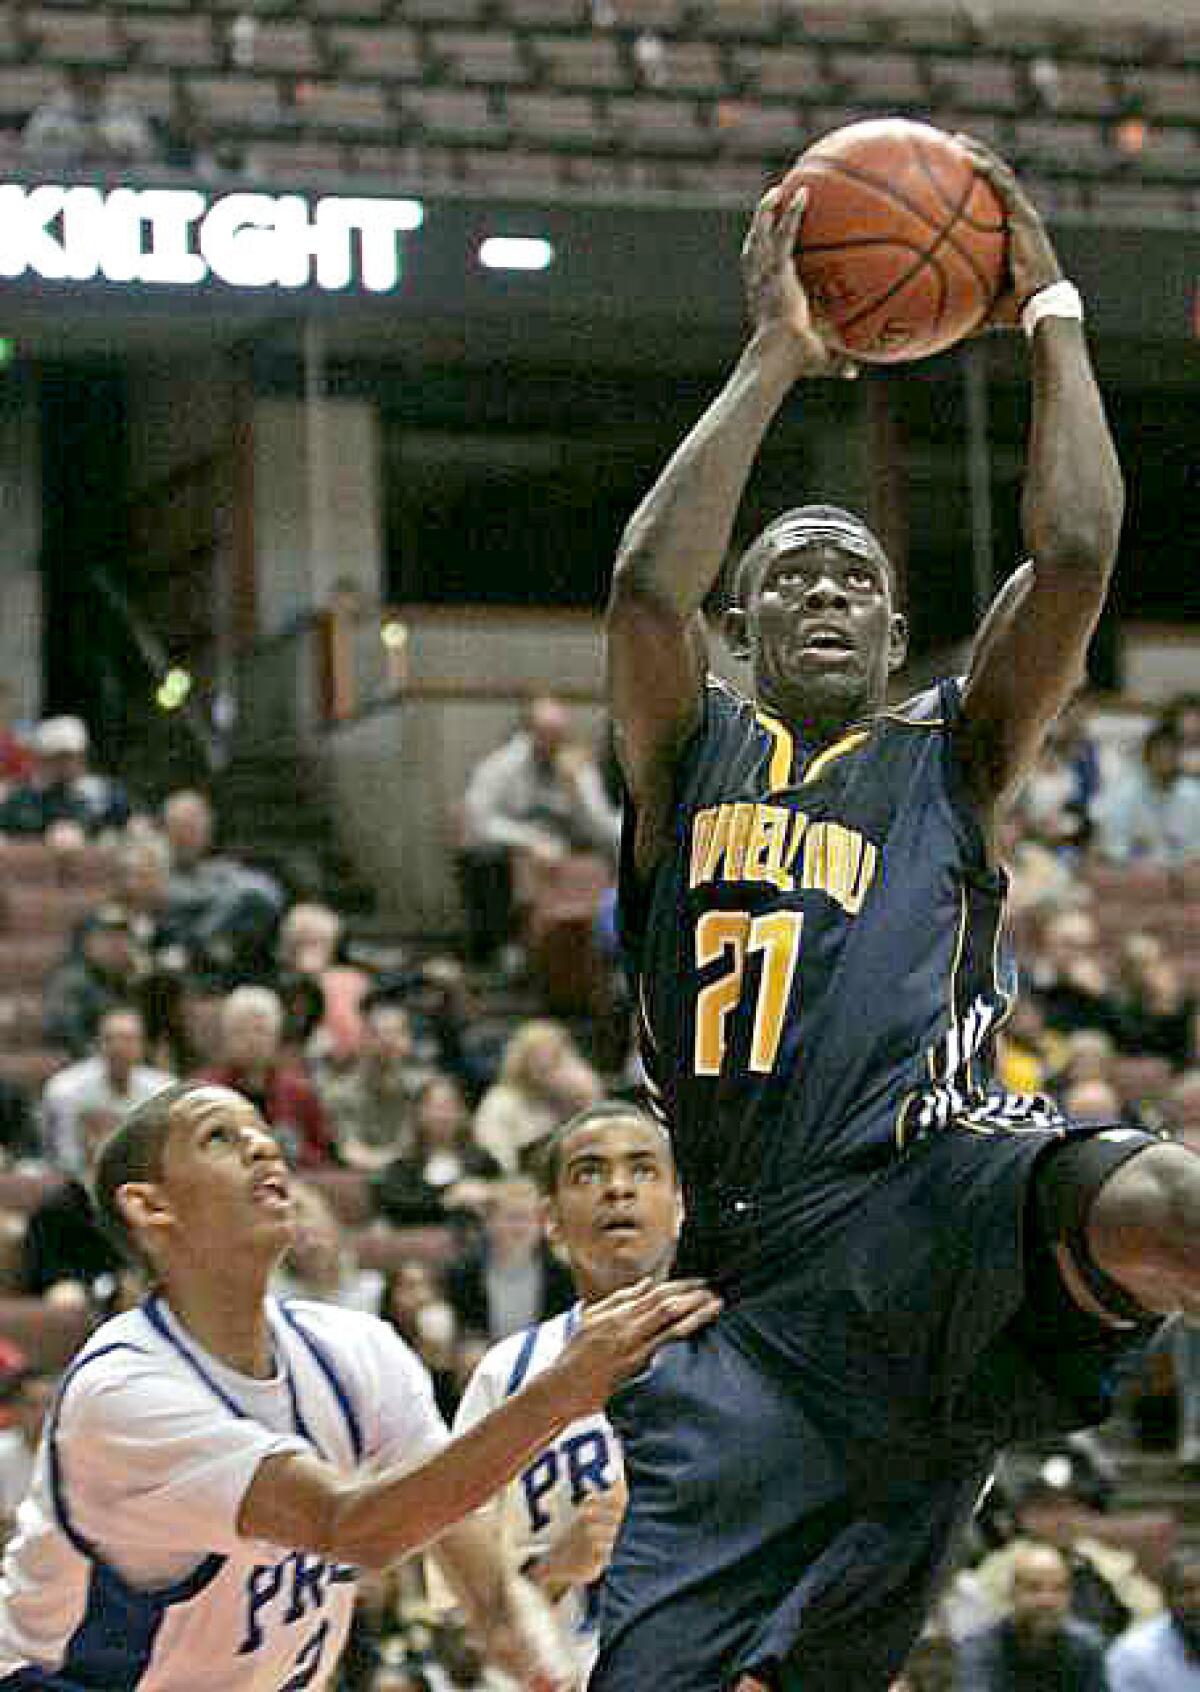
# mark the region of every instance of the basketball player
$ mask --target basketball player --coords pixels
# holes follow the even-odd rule
[[[448,1444],[424,1370],[394,1333],[375,1318],[316,1303],[279,1304],[265,1295],[269,1278],[294,1229],[286,1163],[251,1102],[232,1091],[204,1082],[175,1084],[133,1111],[101,1152],[95,1180],[100,1213],[150,1269],[155,1289],[145,1304],[100,1327],[67,1372],[48,1421],[30,1495],[22,1506],[0,1579],[0,1688],[153,1688],[166,1692],[289,1692],[330,1686],[350,1619],[358,1565],[382,1566],[440,1535],[436,1554],[492,1654],[526,1685],[567,1685],[551,1620],[529,1588],[513,1578],[477,1524],[461,1520],[574,1419],[600,1408],[618,1377],[642,1366],[655,1345],[689,1333],[716,1308],[711,1294],[692,1288],[642,1285],[590,1308],[560,1360],[461,1439]]]
[[[906,645],[890,562],[865,522],[834,505],[804,505],[773,520],[740,562],[734,632],[754,674],[752,699],[707,678],[700,608],[716,580],[759,441],[796,381],[844,371],[817,332],[792,262],[803,210],[766,195],[743,254],[753,332],[732,374],[627,526],[609,609],[611,694],[629,800],[620,910],[650,1072],[672,1131],[685,1201],[680,1269],[714,1278],[727,1298],[722,1318],[616,1395],[608,1408],[624,1448],[631,1499],[606,1581],[594,1692],[705,1692],[770,1684],[805,1692],[879,1692],[901,1668],[950,1543],[1003,1441],[1100,1420],[1114,1365],[1172,1310],[1200,1307],[1200,1160],[1132,1132],[1075,1132],[1048,1100],[1002,1097],[991,1079],[992,1039],[1012,1000],[1013,971],[998,938],[1005,882],[992,845],[999,812],[1079,680],[1117,550],[1123,487],[1087,351],[1080,307],[1037,212],[1006,166],[980,149],[976,161],[1008,208],[1012,292],[1029,339],[1032,409],[1022,513],[1027,559],[1005,584],[979,632],[967,672],[888,712],[884,697]]]
[[[468,1429],[560,1358],[586,1307],[647,1277],[663,1279],[673,1256],[681,1218],[680,1198],[668,1139],[660,1123],[625,1102],[607,1101],[584,1110],[555,1131],[544,1146],[541,1173],[547,1200],[547,1235],[569,1263],[581,1301],[569,1311],[499,1342],[482,1358],[464,1394],[455,1422],[456,1431]],[[578,1686],[584,1686],[594,1658],[600,1581],[624,1510],[625,1491],[620,1452],[606,1417],[599,1412],[572,1423],[527,1465],[496,1502],[499,1529],[512,1560],[554,1605],[578,1663]]]

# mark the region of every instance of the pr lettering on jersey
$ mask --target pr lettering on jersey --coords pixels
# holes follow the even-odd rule
[[[816,889],[824,892],[852,916],[858,914],[875,879],[879,862],[879,848],[857,831],[835,820],[813,820],[805,813],[782,805],[736,800],[700,810],[693,819],[689,884],[694,889],[709,883],[767,884],[783,892]]]
[[[322,1609],[331,1587],[355,1582],[358,1572],[353,1568],[296,1551],[276,1564],[255,1565],[246,1582],[246,1623],[238,1654],[243,1655],[259,1651],[266,1636],[266,1626],[279,1624],[289,1626]]]
[[[566,1482],[572,1506],[578,1506],[588,1494],[606,1490],[614,1484],[612,1454],[608,1438],[602,1429],[588,1429],[565,1439],[557,1445],[549,1447],[523,1471],[521,1478],[532,1531],[538,1532],[549,1526],[552,1516],[545,1503],[561,1483]]]

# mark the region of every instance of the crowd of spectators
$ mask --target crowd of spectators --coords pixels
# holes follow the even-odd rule
[[[299,1231],[278,1290],[380,1311],[423,1355],[448,1415],[485,1347],[573,1302],[570,1278],[544,1240],[536,1175],[539,1144],[558,1123],[615,1088],[635,1089],[639,1078],[628,1029],[612,1063],[587,1016],[565,1021],[550,1015],[525,951],[539,891],[576,858],[595,865],[593,942],[606,970],[614,970],[608,914],[617,848],[617,806],[602,750],[585,747],[561,701],[541,699],[469,781],[461,840],[468,922],[463,951],[375,955],[354,945],[336,908],[219,848],[220,822],[203,793],[177,790],[152,803],[90,767],[87,728],[77,716],[50,717],[22,735],[0,699],[0,842],[41,840],[51,885],[75,900],[41,999],[43,1038],[62,1058],[36,1094],[0,1081],[0,1171],[44,1176],[40,1203],[6,1221],[2,1290],[93,1322],[137,1292],[92,1215],[86,1177],[97,1146],[124,1110],[176,1077],[202,1075],[247,1092],[276,1131],[298,1172]],[[1012,823],[1006,846],[1024,991],[1000,1041],[1001,1084],[1054,1094],[1078,1116],[1142,1123],[1200,1148],[1195,911],[1200,890],[1200,710],[1191,698],[1170,707],[1123,760],[1099,749],[1078,715],[1057,736]],[[1083,1525],[1043,1483],[1014,1494],[1003,1532],[973,1546],[905,1686],[1024,1687],[1047,1651],[1092,1666],[1113,1644],[1112,1686],[1150,1686],[1138,1664],[1171,1650],[1196,1619],[1197,1571],[1110,1539],[1094,1497]],[[430,1641],[469,1667],[471,1654],[445,1620],[421,1622],[423,1595],[396,1588],[375,1617],[392,1643],[348,1664],[346,1686],[435,1685],[447,1668]],[[1163,1351],[1174,1401],[1165,1444],[1200,1470],[1200,1333],[1181,1326]],[[45,1391],[39,1369],[4,1370],[0,1357],[0,1422],[7,1422],[14,1465]],[[0,1488],[9,1457],[0,1433]]]

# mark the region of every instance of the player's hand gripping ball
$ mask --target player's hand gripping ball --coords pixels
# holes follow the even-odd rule
[[[882,364],[915,360],[943,351],[986,324],[1007,281],[1007,228],[1003,203],[958,141],[937,128],[900,117],[863,121],[832,132],[807,149],[784,179],[779,204],[786,207],[802,185],[808,189],[797,252],[798,273],[823,338],[857,360]]]

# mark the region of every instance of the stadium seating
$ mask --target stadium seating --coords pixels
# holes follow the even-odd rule
[[[0,143],[13,143],[29,113],[55,87],[54,66],[99,65],[133,104],[161,117],[169,104],[169,88],[145,77],[167,69],[195,103],[221,159],[239,160],[247,174],[296,182],[340,172],[344,179],[398,178],[410,187],[454,180],[507,187],[588,181],[623,187],[676,187],[743,193],[786,164],[814,134],[867,113],[891,109],[974,131],[1006,151],[1051,206],[1123,205],[1150,218],[1194,216],[1200,204],[1200,29],[1185,24],[1105,22],[1079,10],[1068,27],[1041,16],[1006,18],[982,27],[968,8],[913,10],[902,22],[885,6],[779,8],[733,0],[624,0],[595,14],[580,0],[409,0],[397,10],[378,0],[305,0],[301,7],[256,6],[249,44],[235,53],[230,28],[240,8],[230,0],[199,9],[174,0],[120,0],[100,11],[69,0],[45,0],[0,25]],[[1129,116],[1145,126],[1121,130]]]

